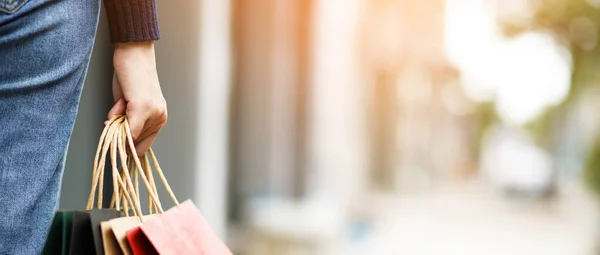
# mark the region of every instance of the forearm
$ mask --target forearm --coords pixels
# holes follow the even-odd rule
[[[141,155],[148,149],[167,120],[167,113],[166,102],[162,94],[158,77],[154,49],[154,41],[160,38],[157,17],[155,0],[104,0],[108,18],[111,38],[111,42],[115,44],[113,59],[114,73],[112,86],[115,104],[108,114],[108,120],[117,115],[127,115],[131,131],[138,154]]]

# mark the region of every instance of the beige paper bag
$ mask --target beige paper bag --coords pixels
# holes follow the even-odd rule
[[[123,252],[122,252],[119,244],[113,232],[111,223],[107,221],[101,223],[102,236],[105,255],[123,255]]]

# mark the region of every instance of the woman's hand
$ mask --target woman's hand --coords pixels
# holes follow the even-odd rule
[[[118,115],[126,114],[128,118],[132,136],[135,144],[138,155],[143,155],[154,141],[157,135],[167,121],[167,110],[166,103],[161,90],[156,68],[153,40],[146,42],[124,43],[116,44],[113,60],[114,69],[113,84],[113,95],[116,102],[112,109],[108,112],[108,118]]]

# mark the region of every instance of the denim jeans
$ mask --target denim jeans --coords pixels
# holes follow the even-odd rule
[[[66,152],[76,116],[81,92],[95,38],[100,7],[99,0],[0,0],[0,254],[39,254],[43,245],[52,219],[53,213],[57,206],[61,180],[65,163]]]

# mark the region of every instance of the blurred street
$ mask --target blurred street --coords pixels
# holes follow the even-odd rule
[[[258,239],[249,239],[261,244],[249,245],[253,250],[246,250],[247,254],[280,253],[299,255],[318,254],[367,254],[390,255],[402,254],[421,255],[506,255],[590,255],[597,254],[596,245],[598,238],[599,215],[597,206],[590,194],[578,183],[566,183],[561,186],[562,192],[552,199],[535,201],[530,198],[516,198],[499,193],[487,185],[472,183],[462,185],[441,185],[432,192],[416,194],[405,194],[398,197],[384,197],[372,198],[366,204],[369,208],[372,220],[359,230],[345,229],[345,234],[327,236],[327,232],[335,232],[330,228],[336,224],[320,225],[321,233],[310,232],[310,224],[302,224],[303,216],[296,214],[293,221],[281,221],[277,224],[257,226],[255,233],[260,233]],[[305,215],[306,222],[319,222],[316,217],[318,209],[314,208]],[[270,222],[278,221],[271,217]]]
[[[533,202],[526,198],[512,199],[502,195],[485,185],[442,186],[431,194],[409,195],[402,195],[394,207],[380,206],[388,214],[378,222],[371,236],[365,243],[365,251],[353,254],[398,254],[431,255],[440,254],[473,255],[482,254],[493,255],[497,254],[526,255],[585,255],[598,254],[593,249],[598,239],[598,230],[599,222],[597,206],[587,192],[583,191],[581,186],[575,183],[564,184],[561,194],[552,200]]]

